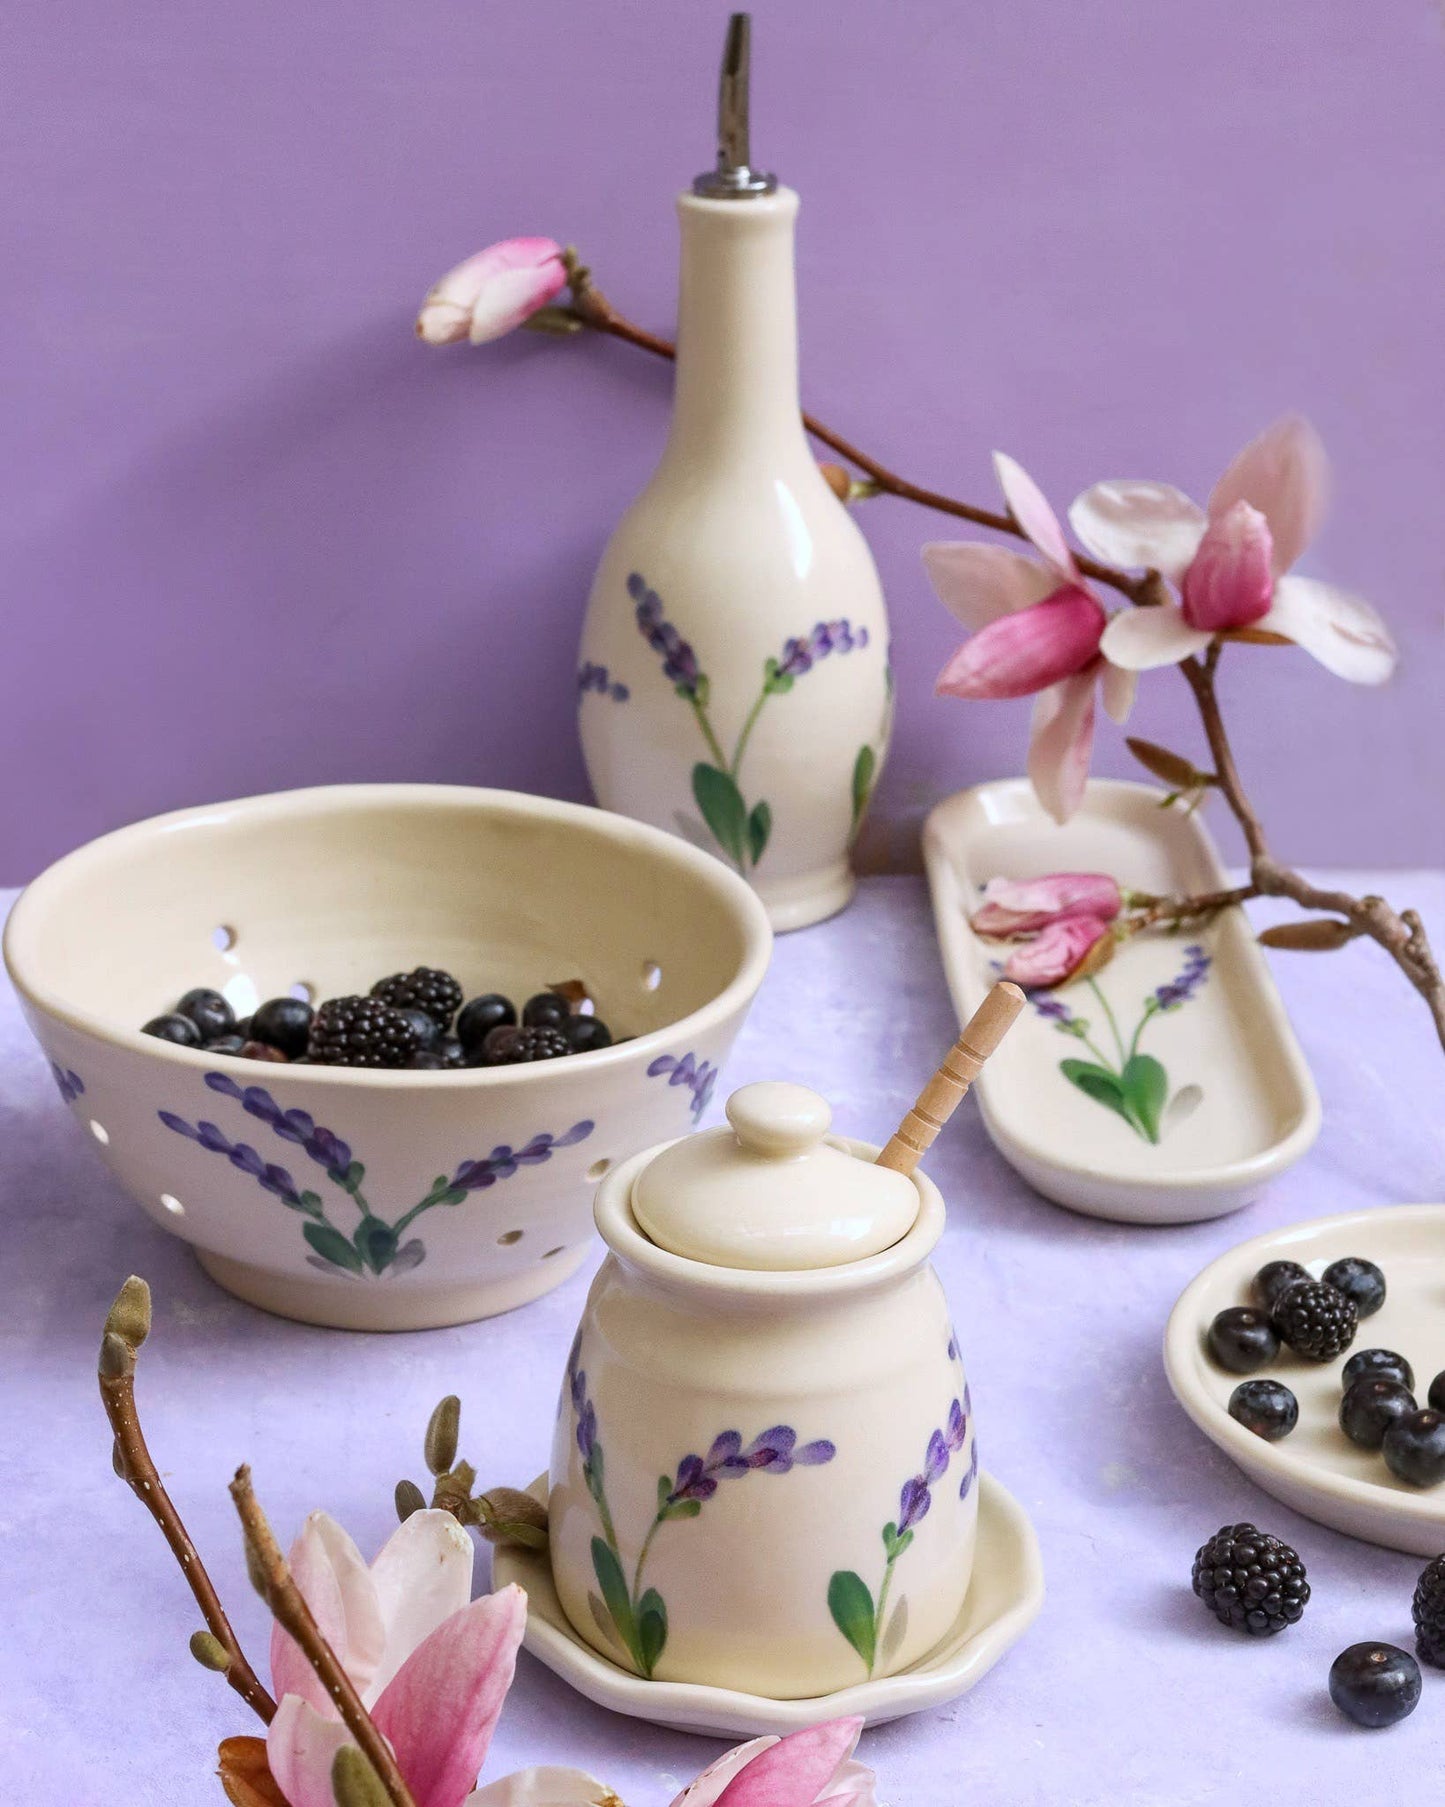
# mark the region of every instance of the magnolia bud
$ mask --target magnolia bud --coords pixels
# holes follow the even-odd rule
[[[420,1488],[414,1482],[404,1478],[397,1483],[394,1497],[396,1510],[399,1521],[403,1522],[416,1512],[426,1508],[426,1499]]]
[[[105,1331],[116,1335],[134,1350],[139,1348],[147,1338],[151,1327],[151,1299],[149,1285],[140,1277],[133,1275],[127,1278],[112,1304],[105,1323]]]
[[[193,1632],[189,1642],[190,1653],[201,1666],[219,1673],[225,1673],[231,1665],[231,1656],[219,1639],[207,1629]]]
[[[426,1464],[431,1474],[439,1476],[450,1471],[456,1459],[459,1433],[460,1401],[456,1395],[449,1395],[441,1400],[432,1413],[425,1435],[424,1450]]]
[[[390,1807],[390,1795],[365,1754],[357,1745],[342,1745],[336,1752],[331,1771],[331,1786],[337,1807]]]

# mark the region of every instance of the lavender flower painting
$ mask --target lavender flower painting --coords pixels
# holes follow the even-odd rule
[[[658,1477],[655,1514],[645,1533],[629,1578],[605,1490],[605,1465],[596,1409],[588,1393],[587,1374],[579,1367],[580,1337],[569,1357],[567,1382],[585,1485],[597,1509],[602,1532],[591,1541],[592,1565],[600,1593],[588,1596],[593,1616],[604,1636],[621,1645],[640,1675],[651,1679],[668,1638],[668,1610],[658,1589],[644,1585],[644,1573],[657,1537],[666,1525],[697,1518],[723,1482],[739,1481],[754,1473],[782,1477],[796,1467],[820,1466],[834,1460],[835,1444],[823,1439],[800,1443],[792,1427],[776,1425],[745,1443],[739,1431],[726,1429],[714,1438],[705,1455],[688,1454],[679,1462],[675,1474]]]
[[[844,619],[816,623],[805,636],[785,638],[780,655],[765,660],[759,689],[729,753],[723,746],[710,716],[711,686],[693,648],[664,613],[662,600],[636,571],[626,579],[639,630],[661,662],[662,675],[692,712],[709,758],[694,764],[691,780],[693,796],[709,834],[742,874],[759,866],[772,834],[772,809],[766,798],[748,802],[743,786],[742,768],[748,744],[761,713],[771,698],[785,695],[823,660],[867,647],[869,631]],[[852,772],[850,798],[853,834],[857,833],[877,775],[878,753],[867,743],[859,749]]]
[[[858,1572],[840,1569],[832,1575],[828,1590],[828,1607],[836,1627],[862,1659],[870,1679],[879,1660],[888,1662],[901,1646],[907,1630],[907,1597],[900,1596],[888,1612],[895,1566],[913,1543],[916,1529],[932,1508],[934,1490],[945,1477],[953,1459],[969,1441],[970,1405],[966,1389],[963,1400],[952,1400],[944,1427],[930,1436],[921,1470],[902,1485],[898,1515],[882,1528],[884,1566],[876,1597]],[[978,1469],[976,1440],[958,1488],[959,1499],[966,1499],[972,1489]]]
[[[225,1159],[255,1180],[260,1188],[303,1217],[302,1235],[308,1247],[307,1264],[329,1273],[363,1277],[397,1276],[416,1268],[427,1256],[421,1237],[405,1235],[418,1218],[434,1208],[460,1206],[470,1195],[515,1175],[520,1169],[545,1163],[554,1153],[586,1139],[595,1127],[591,1120],[580,1121],[559,1136],[539,1132],[520,1148],[500,1144],[486,1156],[462,1161],[451,1175],[439,1174],[419,1200],[390,1222],[373,1210],[362,1189],[366,1171],[349,1144],[302,1110],[284,1110],[262,1086],[241,1086],[224,1073],[209,1072],[204,1081],[210,1089],[240,1104],[243,1112],[265,1124],[279,1140],[296,1146],[360,1214],[350,1233],[329,1219],[321,1194],[298,1183],[288,1168],[268,1160],[247,1141],[235,1139],[211,1120],[192,1122],[164,1109],[156,1113],[165,1127]]]
[[[1154,1019],[1187,1006],[1205,983],[1212,961],[1201,945],[1191,944],[1184,949],[1184,963],[1177,976],[1154,989],[1144,1001],[1139,1017],[1126,1039],[1116,1012],[1095,977],[1086,981],[1100,1008],[1112,1054],[1099,1045],[1091,1019],[1075,1013],[1059,996],[1043,991],[1030,994],[1034,1009],[1060,1032],[1084,1044],[1093,1059],[1067,1058],[1058,1063],[1064,1077],[1088,1097],[1116,1114],[1142,1139],[1154,1145],[1160,1141],[1167,1116],[1177,1118],[1196,1107],[1204,1093],[1197,1084],[1188,1084],[1172,1094],[1167,1069],[1154,1055],[1141,1051],[1141,1039]]]

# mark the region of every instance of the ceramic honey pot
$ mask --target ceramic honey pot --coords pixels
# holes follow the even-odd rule
[[[784,1700],[824,1695],[909,1667],[937,1645],[959,1618],[972,1573],[977,1515],[977,1451],[969,1392],[944,1290],[929,1261],[946,1221],[942,1196],[913,1164],[1018,1008],[1009,987],[985,1007],[881,1158],[872,1146],[830,1135],[831,1109],[815,1092],[777,1081],[743,1087],[727,1101],[728,1125],[641,1153],[614,1169],[598,1189],[594,1219],[610,1251],[591,1288],[561,1390],[549,1480],[550,1557],[558,1598],[577,1636],[618,1665],[649,1679],[706,1684]]]

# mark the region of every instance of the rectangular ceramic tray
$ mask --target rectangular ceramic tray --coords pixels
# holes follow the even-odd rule
[[[1121,1221],[1167,1223],[1218,1217],[1246,1204],[1311,1146],[1321,1121],[1318,1095],[1265,961],[1242,912],[1236,908],[1196,932],[1143,934],[1128,941],[1094,980],[1039,993],[976,1083],[986,1128],[999,1150],[1038,1192],[1074,1210]],[[943,962],[960,1022],[972,1013],[997,975],[1008,948],[975,935],[969,923],[984,884],[992,877],[1031,878],[1058,871],[1107,872],[1123,887],[1155,894],[1213,891],[1229,883],[1200,814],[1162,803],[1163,793],[1148,784],[1091,780],[1081,809],[1061,828],[1044,813],[1026,779],[988,783],[949,797],[931,812],[922,843]],[[1098,1069],[1124,1070],[1131,1047],[1162,1065],[1167,1090],[1157,1111],[1157,1142],[1096,1093],[1118,1096]],[[1190,969],[1195,975],[1168,1010],[1148,1001]]]

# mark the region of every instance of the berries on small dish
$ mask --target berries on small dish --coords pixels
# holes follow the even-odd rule
[[[1279,1354],[1279,1337],[1268,1313],[1254,1307],[1231,1307],[1219,1312],[1210,1325],[1207,1338],[1209,1348],[1216,1361],[1230,1372],[1242,1374],[1254,1373],[1273,1362]]]
[[[1282,1341],[1305,1359],[1320,1362],[1329,1361],[1349,1348],[1354,1339],[1358,1323],[1358,1311],[1353,1301],[1323,1281],[1306,1280],[1289,1287],[1279,1298],[1273,1313],[1274,1325]]]
[[[1254,1294],[1265,1309],[1272,1312],[1278,1300],[1289,1287],[1312,1279],[1307,1270],[1300,1263],[1290,1260],[1274,1260],[1260,1269],[1253,1281]]]
[[[1406,1359],[1393,1351],[1381,1347],[1358,1351],[1352,1355],[1343,1367],[1341,1379],[1343,1389],[1347,1391],[1360,1380],[1367,1378],[1393,1379],[1412,1393],[1415,1385],[1413,1369]]]
[[[1361,1257],[1346,1257],[1336,1261],[1326,1268],[1321,1278],[1354,1302],[1360,1321],[1375,1314],[1385,1303],[1387,1288],[1384,1272],[1375,1264]]]
[[[1360,1726],[1377,1729],[1393,1725],[1413,1712],[1421,1696],[1422,1680],[1418,1663],[1409,1653],[1388,1644],[1363,1642],[1348,1647],[1334,1660],[1329,1673],[1329,1693],[1339,1711]]]
[[[1292,1547],[1246,1522],[1221,1528],[1196,1554],[1191,1581],[1196,1595],[1223,1624],[1256,1637],[1272,1635],[1299,1620],[1311,1594],[1304,1566]]]
[[[1344,1393],[1339,1410],[1340,1427],[1348,1439],[1364,1449],[1379,1451],[1392,1424],[1418,1410],[1415,1398],[1399,1381],[1391,1378],[1367,1376],[1358,1380]]]
[[[1435,1409],[1425,1408],[1399,1418],[1386,1431],[1381,1445],[1386,1465],[1396,1478],[1417,1488],[1433,1488],[1445,1480],[1445,1414]]]
[[[1231,1394],[1228,1409],[1230,1416],[1251,1432],[1269,1442],[1280,1441],[1294,1430],[1298,1422],[1299,1408],[1296,1396],[1288,1387],[1273,1379],[1254,1379],[1242,1382]]]
[[[1434,1559],[1421,1574],[1413,1596],[1412,1610],[1418,1656],[1435,1667],[1445,1668],[1445,1553]]]

